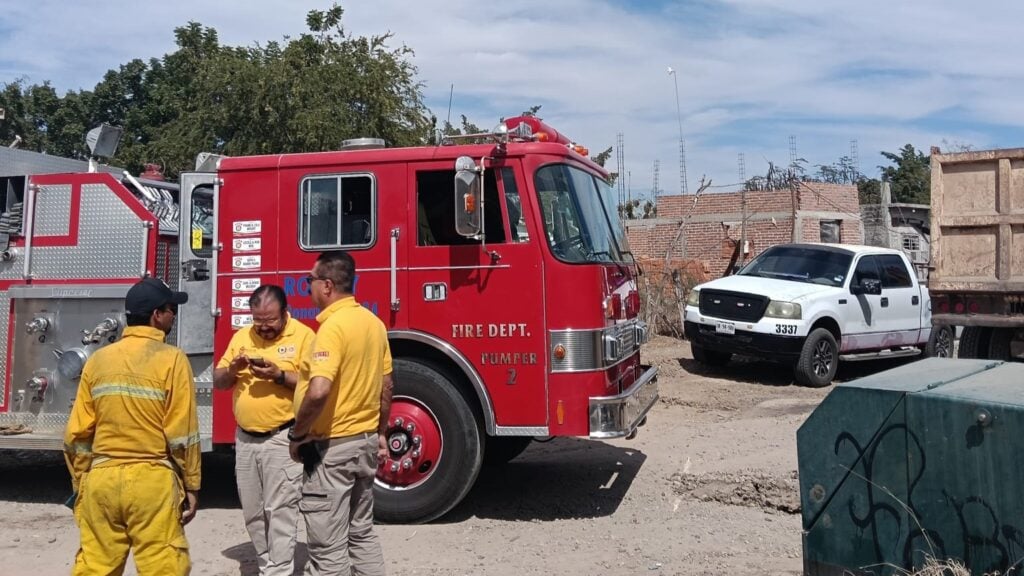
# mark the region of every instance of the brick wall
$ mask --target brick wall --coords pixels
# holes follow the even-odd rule
[[[741,193],[704,193],[694,206],[694,196],[664,196],[658,199],[657,218],[627,221],[627,235],[634,255],[663,259],[671,247],[673,257],[703,260],[711,276],[717,278],[726,272],[733,249],[740,240],[742,215]],[[842,243],[857,244],[863,242],[856,186],[815,183],[800,183],[797,191],[746,192],[747,222],[745,236],[749,246],[748,260],[772,245],[793,241],[795,228],[797,241],[820,242],[820,220],[840,220]],[[688,213],[689,217],[684,240],[674,243],[681,223]],[[797,206],[795,227],[793,216],[794,200]]]

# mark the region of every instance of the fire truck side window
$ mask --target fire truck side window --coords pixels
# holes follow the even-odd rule
[[[462,236],[455,229],[453,186],[455,170],[417,171],[417,213],[418,245],[425,246],[479,245],[480,241]],[[494,170],[486,170],[484,180],[484,231],[487,244],[506,243],[506,234],[499,199]]]
[[[502,180],[506,203],[506,207],[509,217],[509,222],[511,229],[511,240],[514,242],[529,242],[529,236],[525,222],[522,213],[522,207],[518,189],[512,169],[506,167],[501,169]]]
[[[308,249],[317,249],[344,246],[364,246],[372,244],[374,227],[373,209],[374,205],[374,181],[368,174],[353,175],[310,177],[301,182],[301,247]]]

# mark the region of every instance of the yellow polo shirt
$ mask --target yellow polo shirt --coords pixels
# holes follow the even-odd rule
[[[239,372],[233,390],[233,405],[235,420],[242,429],[252,432],[264,432],[275,429],[294,417],[293,391],[285,386],[276,384],[271,380],[257,379],[248,367]],[[235,333],[216,367],[227,368],[234,357],[243,353],[249,356],[259,356],[288,372],[300,372],[301,360],[309,354],[315,334],[309,327],[289,316],[281,335],[273,341],[266,341],[250,325]]]
[[[318,437],[335,438],[376,431],[378,427],[383,376],[392,372],[392,360],[387,337],[387,329],[381,320],[352,297],[347,297],[335,302],[322,311],[317,317],[320,327],[317,332],[311,355],[303,359],[303,366],[295,396],[295,407],[299,407],[313,377],[322,376],[333,382],[325,407],[309,432]]]
[[[198,490],[200,486],[200,439],[193,376],[187,356],[178,348],[164,343],[165,334],[161,330],[148,326],[130,326],[125,328],[119,341],[99,349],[85,362],[77,393],[64,435],[65,458],[72,476],[73,489],[77,492],[82,475],[92,467],[165,460],[179,470],[186,490]]]

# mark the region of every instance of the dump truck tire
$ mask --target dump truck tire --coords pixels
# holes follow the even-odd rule
[[[982,327],[966,326],[961,335],[958,353],[958,358],[969,359],[987,359],[989,351],[992,329]]]

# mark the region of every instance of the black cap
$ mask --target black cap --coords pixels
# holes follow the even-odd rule
[[[186,303],[188,299],[188,293],[172,291],[162,280],[154,278],[146,278],[133,285],[129,290],[125,299],[125,306],[128,314],[149,315],[154,311],[168,304],[173,304],[177,305]]]

